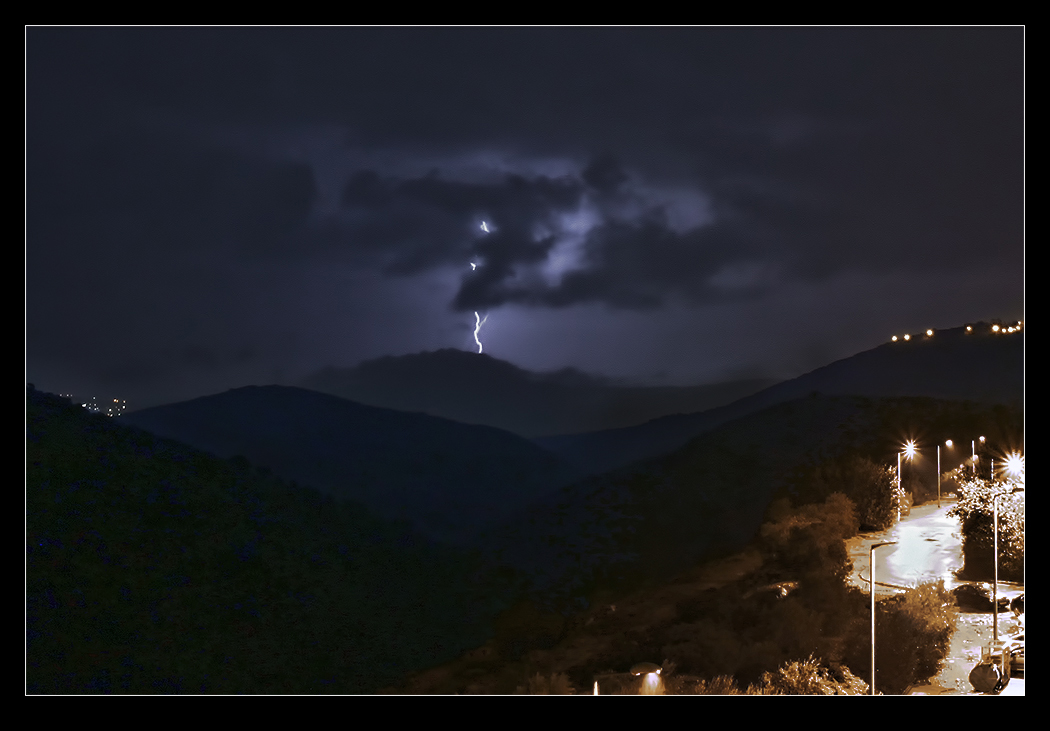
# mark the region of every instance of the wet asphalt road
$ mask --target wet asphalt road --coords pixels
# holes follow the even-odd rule
[[[855,568],[852,576],[853,584],[867,591],[869,578],[869,547],[876,542],[893,541],[896,545],[878,548],[875,552],[877,594],[881,596],[893,593],[894,589],[908,587],[929,580],[944,579],[949,589],[957,583],[952,572],[963,565],[961,533],[957,519],[946,516],[952,504],[944,500],[940,509],[935,503],[916,507],[898,523],[884,532],[862,534],[846,543]]]
[[[863,534],[848,541],[847,546],[855,567],[850,580],[867,593],[869,585],[869,548],[874,542],[895,541],[898,545],[882,547],[875,551],[876,593],[878,597],[891,596],[898,589],[930,580],[943,579],[948,589],[958,585],[953,572],[963,565],[961,531],[957,520],[946,515],[953,502],[943,501],[940,509],[935,503],[916,507],[896,525],[884,532]],[[927,684],[913,689],[911,693],[927,695],[976,695],[968,680],[968,674],[980,657],[981,646],[992,640],[992,616],[990,612],[975,613],[961,612],[957,615],[959,624],[942,672]],[[1023,626],[1010,613],[1001,613],[999,617],[1001,637],[1019,631]],[[1000,581],[999,594],[1011,598],[1024,591],[1024,585]],[[1024,695],[1024,680],[1012,679],[1001,695]]]

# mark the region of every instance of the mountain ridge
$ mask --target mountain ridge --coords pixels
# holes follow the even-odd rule
[[[697,386],[632,386],[571,368],[545,373],[532,372],[491,356],[452,349],[439,350],[400,356],[388,356],[367,361],[350,368],[326,368],[294,384],[368,405],[407,411],[417,411],[466,423],[486,424],[530,438],[554,434],[581,433],[638,424],[671,413],[703,411],[751,394],[775,382],[771,379],[752,379]]]
[[[578,473],[559,458],[522,437],[492,427],[457,423],[443,418],[364,405],[322,393],[286,386],[249,386],[175,404],[138,411],[122,417],[124,422],[227,459],[239,455],[287,479],[308,485],[335,497],[360,501],[386,518],[407,520],[429,536],[455,542],[465,541],[475,529],[576,478]]]
[[[704,412],[665,416],[637,426],[591,433],[537,438],[533,440],[592,475],[676,450],[696,436],[732,420],[812,393],[874,397],[922,397],[1007,404],[1024,402],[1024,332],[993,334],[991,323],[977,323],[918,336],[912,341],[889,342],[827,365],[728,404]]]

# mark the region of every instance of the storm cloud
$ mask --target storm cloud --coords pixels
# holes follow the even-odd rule
[[[117,392],[135,392],[145,401],[259,382],[376,356],[444,347],[472,348],[473,311],[488,313],[486,352],[534,368],[595,367],[644,380],[662,371],[690,381],[739,372],[785,375],[875,345],[892,332],[988,317],[1024,316],[1024,28],[31,28],[26,33],[26,370]],[[754,342],[722,336],[717,354],[681,344],[706,342],[714,321],[725,331],[766,332],[769,349],[757,355]]]

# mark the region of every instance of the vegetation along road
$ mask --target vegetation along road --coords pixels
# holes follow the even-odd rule
[[[885,531],[860,534],[846,543],[854,567],[850,578],[853,584],[867,591],[869,584],[869,547],[875,543],[894,541],[897,545],[884,547],[876,551],[876,591],[879,598],[892,595],[900,588],[916,585],[924,581],[943,579],[947,588],[952,589],[963,583],[956,579],[955,572],[963,566],[962,537],[958,519],[947,515],[955,500],[942,500],[942,508],[933,503],[916,507],[898,523]],[[991,612],[967,612],[959,610],[958,623],[944,669],[926,685],[911,689],[914,694],[941,695],[975,694],[968,680],[969,673],[980,658],[981,646],[993,640],[992,617]],[[999,616],[999,636],[1007,636],[1023,629],[1013,615],[1004,613]],[[1023,584],[1000,581],[998,589],[1000,595],[1011,599],[1024,592]],[[1024,695],[1024,680],[1014,678],[1001,695]]]

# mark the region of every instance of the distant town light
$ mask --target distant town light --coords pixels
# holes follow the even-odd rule
[[[945,441],[945,443],[948,448],[951,448],[953,445],[953,440],[949,439]]]
[[[910,334],[906,334],[905,333],[904,338],[906,341],[910,340]]]
[[[892,341],[895,342],[898,340],[898,337],[895,335],[894,334],[891,338]]]
[[[933,334],[933,330],[931,329],[927,329],[926,331],[926,335],[928,336],[932,336]]]
[[[966,331],[968,332],[972,332],[972,326],[968,326],[970,325],[966,326]]]
[[[110,417],[119,416],[126,412],[127,406],[127,401],[119,398],[113,398],[111,402],[94,396],[80,405],[90,412],[104,414]]]
[[[993,332],[999,332],[1000,328],[999,325],[993,325],[992,328]]]

